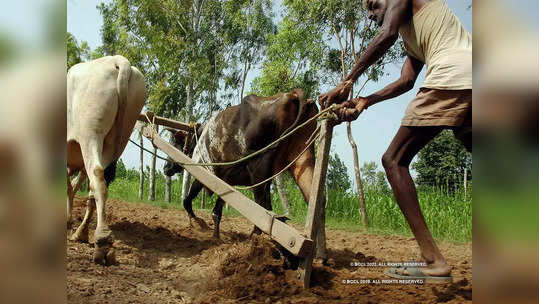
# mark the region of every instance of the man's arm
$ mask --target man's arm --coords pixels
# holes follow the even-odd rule
[[[424,63],[408,55],[405,61],[401,71],[401,75],[399,79],[380,90],[364,98],[368,101],[367,102],[366,107],[370,106],[381,101],[393,98],[402,94],[412,89],[418,76],[422,69],[424,65]]]
[[[382,57],[395,42],[398,37],[398,30],[407,17],[407,13],[411,11],[411,0],[388,0],[387,3],[388,6],[384,18],[383,23],[378,33],[367,47],[364,53],[345,80],[350,80],[354,82],[359,78],[366,69]]]
[[[381,101],[393,98],[402,94],[412,89],[419,74],[424,65],[424,63],[408,55],[402,68],[400,78],[394,82],[388,85],[379,91],[366,97],[361,97],[343,103],[337,111],[337,115],[340,121],[351,121],[356,119],[363,110],[372,105]]]
[[[348,98],[352,85],[367,68],[381,58],[386,51],[392,46],[398,37],[398,30],[400,26],[405,20],[407,16],[407,12],[411,12],[411,0],[388,0],[388,6],[384,18],[383,23],[377,35],[369,45],[359,60],[345,80],[335,88],[328,92],[319,96],[319,103],[323,109],[334,103],[339,103],[344,101]]]

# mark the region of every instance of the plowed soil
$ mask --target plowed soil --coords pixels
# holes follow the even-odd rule
[[[351,263],[407,262],[420,256],[415,239],[407,237],[375,235],[337,230],[327,229],[327,242],[330,260],[327,267],[315,261],[312,279],[313,287],[305,291],[297,278],[297,271],[284,268],[284,259],[275,245],[265,235],[248,237],[253,225],[242,217],[224,216],[221,225],[221,240],[213,240],[211,231],[189,226],[187,214],[182,210],[159,208],[139,203],[130,203],[119,200],[109,200],[107,204],[107,217],[115,238],[114,246],[118,264],[106,267],[92,263],[93,245],[67,241],[67,290],[69,303],[310,303],[459,303],[472,302],[472,245],[439,244],[453,270],[454,283],[440,285],[388,284],[381,281],[392,279],[383,275],[384,267],[355,267]],[[72,233],[83,217],[85,204],[83,197],[76,197],[74,204],[74,214],[75,224],[68,234]],[[195,211],[211,226],[211,215],[200,210]],[[90,243],[95,225],[95,219],[90,225]],[[371,279],[371,284],[360,280]]]

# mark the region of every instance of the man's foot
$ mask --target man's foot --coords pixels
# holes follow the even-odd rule
[[[386,270],[385,274],[391,277],[401,279],[422,279],[426,283],[452,283],[451,267],[447,265],[434,266],[433,264],[430,265],[425,267],[415,266],[392,267]]]

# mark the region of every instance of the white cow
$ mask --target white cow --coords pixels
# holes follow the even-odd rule
[[[110,183],[110,178],[107,173],[113,173],[115,164],[122,153],[132,132],[135,123],[146,99],[146,92],[144,76],[139,70],[131,66],[129,60],[119,55],[105,57],[88,62],[75,65],[69,71],[67,77],[67,177],[68,199],[67,204],[68,226],[71,220],[71,212],[73,197],[85,176],[89,178],[90,188],[90,197],[87,203],[87,208],[84,220],[70,239],[77,241],[88,241],[88,225],[92,215],[95,203],[97,210],[97,225],[94,235],[95,246],[94,263],[106,264],[112,247],[113,235],[106,222],[105,207],[107,196],[107,188],[105,176]],[[70,182],[70,177],[77,172],[81,172],[73,187]]]

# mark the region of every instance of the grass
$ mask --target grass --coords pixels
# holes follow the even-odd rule
[[[462,243],[471,242],[472,236],[472,206],[470,193],[465,198],[462,192],[449,193],[435,187],[418,187],[418,195],[421,208],[426,221],[435,239]],[[407,236],[413,236],[392,194],[387,191],[381,191],[374,187],[366,187],[365,196],[369,226],[366,232],[382,234],[397,234]],[[329,198],[326,209],[326,225],[331,228],[342,229],[350,231],[364,231],[361,225],[358,195],[351,193],[329,189]],[[160,175],[156,180],[156,201],[147,200],[149,186],[147,180],[144,187],[145,191],[142,202],[162,208],[183,208],[180,201],[181,193],[181,182],[177,180],[172,181],[172,202],[168,203],[164,201],[165,179]],[[109,187],[109,197],[132,202],[141,202],[138,198],[138,180],[117,178]],[[290,217],[293,222],[304,223],[307,211],[307,206],[299,189],[293,182],[286,182],[286,189],[290,202]],[[276,213],[280,214],[284,213],[277,191],[272,191],[272,205]],[[216,195],[206,199],[205,209],[211,210],[215,204]],[[201,194],[193,202],[194,209],[201,209]],[[223,214],[234,215],[240,215],[234,208],[225,209]],[[253,199],[252,191],[240,191],[252,199]]]

